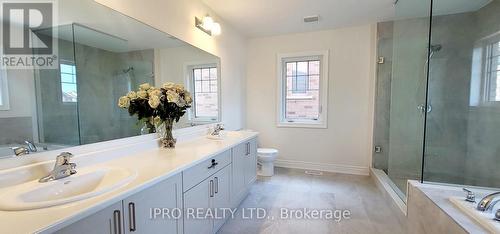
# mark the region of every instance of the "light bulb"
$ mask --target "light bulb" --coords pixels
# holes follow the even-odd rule
[[[213,23],[211,31],[212,33],[212,35],[217,36],[221,34],[221,27],[219,23]]]
[[[206,30],[211,30],[213,26],[214,22],[212,18],[213,17],[207,16],[206,15],[203,19],[203,22],[202,27]]]

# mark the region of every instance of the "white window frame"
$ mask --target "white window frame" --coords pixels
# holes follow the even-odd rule
[[[221,118],[221,83],[220,74],[221,70],[219,61],[215,60],[211,60],[209,61],[201,61],[188,63],[184,64],[185,70],[184,68],[185,78],[185,84],[187,84],[187,88],[192,95],[193,101],[192,106],[187,113],[188,115],[188,119],[191,123],[196,124],[205,124],[217,122],[220,122]],[[213,67],[215,66],[217,70],[217,104],[218,112],[216,117],[196,117],[195,112],[195,98],[194,88],[195,90],[194,77],[192,71],[193,69],[200,68]]]
[[[490,83],[491,85],[491,73],[490,75],[491,69],[491,60],[490,56],[492,52],[491,49],[492,44],[494,44],[500,42],[500,35],[496,35],[488,40],[487,39],[484,48],[485,55],[484,74],[485,83],[484,84],[484,95],[485,101],[490,103],[494,103],[499,106],[500,101],[494,100],[490,100],[491,94]],[[500,84],[497,84],[497,86],[500,85]]]
[[[75,85],[77,86],[77,93],[78,91],[78,83],[77,79],[78,79],[76,71],[76,63],[68,60],[61,60],[60,64],[59,65],[59,85],[60,93],[59,91],[60,97],[60,102],[64,104],[62,105],[74,105],[78,103],[78,97],[77,95],[77,100],[74,102],[67,102],[63,101],[63,95],[62,84],[66,82],[62,82],[62,72],[60,67],[62,63],[63,64],[73,66],[75,67],[75,74],[74,74],[76,78],[75,83],[76,81]],[[78,93],[77,94],[78,96]]]
[[[277,82],[278,80],[277,89],[277,127],[300,128],[327,128],[328,112],[327,108],[328,104],[328,79],[329,75],[328,71],[329,63],[329,53],[328,49],[323,51],[314,51],[291,53],[281,53],[277,55]],[[302,60],[302,59],[306,60],[313,57],[319,57],[320,63],[320,76],[319,91],[320,105],[319,110],[320,112],[318,120],[296,120],[290,121],[285,118],[285,107],[286,83],[285,79],[286,69],[285,63],[291,61]]]
[[[0,72],[0,77],[1,87],[2,89],[0,95],[2,95],[2,104],[0,104],[0,111],[5,111],[10,110],[9,91],[8,84],[7,73],[6,69],[1,69]]]
[[[479,102],[481,106],[488,107],[500,107],[500,101],[496,101],[490,100],[490,77],[489,73],[490,69],[490,62],[489,58],[491,51],[491,47],[490,49],[491,44],[495,43],[500,41],[500,33],[496,33],[486,37],[476,42],[475,48],[479,49],[480,56],[478,57],[479,61],[475,63],[480,67],[480,85]],[[471,105],[475,106],[477,102],[471,100]],[[471,87],[471,92],[475,88]],[[475,85],[471,83],[471,86]]]

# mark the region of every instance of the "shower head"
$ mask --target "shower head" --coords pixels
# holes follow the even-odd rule
[[[442,49],[442,45],[440,44],[433,44],[435,45],[430,45],[430,48],[431,52],[438,52]]]
[[[442,45],[440,44],[431,44],[429,48],[430,50],[429,56],[428,60],[429,59],[433,57],[435,53],[439,52],[442,48]]]
[[[128,68],[121,70],[124,72],[122,73],[127,73],[134,70],[135,69],[131,66],[129,66]]]

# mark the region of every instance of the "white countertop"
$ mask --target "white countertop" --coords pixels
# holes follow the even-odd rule
[[[98,165],[129,168],[137,170],[138,175],[133,181],[118,189],[95,197],[63,205],[40,209],[20,211],[0,211],[0,225],[2,233],[19,233],[52,232],[100,210],[144,189],[149,187],[217,154],[229,149],[242,142],[257,136],[258,132],[244,131],[229,132],[224,140],[210,140],[203,136],[178,143],[175,149],[162,149],[155,147],[138,151],[133,149],[136,145],[123,147],[120,152],[134,152],[132,153],[123,153],[123,156],[115,156],[110,160],[105,157],[112,152],[96,152],[95,154],[85,155],[86,162],[78,166]],[[78,164],[79,158],[75,156],[75,160]]]

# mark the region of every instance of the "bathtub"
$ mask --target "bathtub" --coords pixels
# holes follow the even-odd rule
[[[47,151],[60,149],[69,147],[71,146],[56,144],[51,144],[37,143],[35,144],[38,150],[37,152],[30,152],[30,154],[36,153],[39,152],[43,152]],[[15,147],[26,146],[22,144],[9,144],[7,145],[0,145],[0,158],[9,157],[13,157],[14,155],[14,151],[10,148]]]
[[[468,202],[463,199],[463,197],[451,197],[450,202],[463,212],[474,220],[478,223],[489,232],[494,233],[500,233],[500,222],[495,220],[494,220],[496,209],[492,211],[481,212],[476,209],[477,203],[484,195],[481,195],[478,200],[474,203]]]

